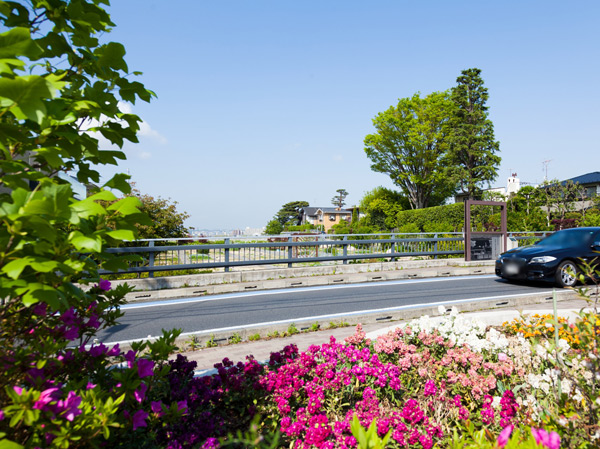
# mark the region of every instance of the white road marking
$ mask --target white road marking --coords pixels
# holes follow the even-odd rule
[[[498,300],[517,297],[524,297],[538,295],[552,292],[551,289],[546,291],[539,291],[532,293],[482,297],[478,298],[465,299],[445,301],[423,304],[416,304],[376,309],[371,309],[352,312],[348,312],[324,315],[303,317],[290,319],[266,322],[237,326],[226,327],[200,331],[181,333],[180,337],[195,335],[209,334],[218,332],[233,331],[250,328],[269,326],[281,324],[296,323],[307,321],[312,321],[345,317],[349,317],[364,314],[370,314],[413,309],[417,308],[436,307],[440,305],[447,306],[470,302],[490,300]],[[111,344],[130,344],[143,339],[132,339],[115,342],[108,342]],[[160,337],[149,337],[145,340],[154,340]]]
[[[492,273],[491,275],[479,275],[448,277],[417,279],[411,279],[391,281],[382,281],[353,284],[345,284],[309,287],[299,287],[283,289],[236,293],[219,295],[212,295],[209,297],[194,297],[170,300],[166,300],[147,302],[136,304],[127,304],[120,307],[121,310],[128,310],[141,308],[160,307],[164,306],[216,301],[227,299],[265,295],[275,295],[284,293],[288,294],[324,290],[348,288],[361,288],[385,285],[399,285],[406,284],[444,282],[475,279],[490,278],[498,277]]]

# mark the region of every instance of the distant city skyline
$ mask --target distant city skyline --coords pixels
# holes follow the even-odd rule
[[[540,184],[547,172],[549,178],[566,179],[600,169],[595,163],[600,150],[597,134],[600,98],[597,18],[600,12],[600,3],[591,0],[569,3],[560,1],[500,2],[461,1],[397,2],[320,1],[290,2],[255,1],[207,2],[180,1],[176,6],[154,0],[113,2],[109,10],[117,28],[103,38],[124,43],[129,69],[144,72],[138,79],[159,96],[152,104],[137,103],[130,109],[144,119],[138,144],[125,144],[128,160],[121,163],[116,171],[130,172],[137,187],[144,193],[178,201],[178,208],[192,215],[187,224],[209,228],[227,228],[243,225],[262,228],[286,202],[301,200],[316,206],[328,206],[337,188],[348,190],[347,205],[358,204],[364,193],[378,186],[396,188],[386,175],[372,172],[362,144],[365,136],[373,131],[372,118],[403,97],[450,89],[463,69],[479,67],[489,93],[488,106],[503,160],[493,187],[503,186],[511,173],[516,172],[523,183]]]

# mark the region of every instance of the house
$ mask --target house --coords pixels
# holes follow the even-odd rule
[[[352,211],[333,207],[305,207],[300,210],[300,224],[311,224],[316,226],[321,225],[324,231],[328,232],[333,225],[339,224],[343,220],[349,222],[352,218]]]
[[[596,196],[600,195],[600,172],[591,172],[586,174],[575,177],[561,182],[561,185],[565,185],[569,181],[575,184],[579,184],[585,191],[585,199],[590,199]]]

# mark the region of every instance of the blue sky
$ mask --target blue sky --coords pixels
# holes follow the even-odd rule
[[[129,171],[141,192],[175,200],[191,217],[187,223],[197,228],[237,228],[263,226],[286,201],[304,200],[315,206],[327,206],[338,187],[349,191],[348,204],[358,203],[365,192],[379,185],[394,187],[386,175],[372,172],[362,144],[365,136],[373,131],[372,118],[403,97],[450,89],[464,68],[479,67],[490,96],[488,104],[503,159],[495,186],[503,186],[512,170],[525,182],[538,183],[544,179],[543,161],[548,160],[548,177],[564,179],[600,169],[599,118],[600,28],[598,24],[600,1],[372,1],[195,1],[113,0],[109,11],[117,27],[105,38],[125,44],[129,69],[144,72],[139,79],[159,97],[150,104],[138,103],[132,109],[145,120],[140,144],[125,146],[128,158],[118,170]]]

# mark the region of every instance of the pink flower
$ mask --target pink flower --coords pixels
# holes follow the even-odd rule
[[[510,438],[512,432],[514,428],[514,425],[509,425],[502,430],[498,436],[497,442],[499,447],[502,448],[507,444]]]
[[[107,280],[103,279],[100,279],[99,283],[97,285],[98,288],[104,291],[109,291],[111,288],[111,282]]]
[[[550,433],[543,429],[539,429],[531,428],[531,431],[534,437],[537,444],[540,444],[549,449],[560,449],[560,436],[555,432]]]
[[[22,393],[23,389],[21,387],[15,386],[14,385],[13,390],[20,396]]]
[[[153,370],[154,366],[154,362],[150,360],[146,359],[139,359],[137,363],[138,363],[138,374],[140,378],[151,376],[154,374]]]
[[[5,416],[4,411],[2,410],[0,410],[0,421],[4,420]]]
[[[53,387],[55,388],[50,388],[43,391],[40,395],[39,399],[34,403],[33,407],[34,409],[43,410],[46,405],[53,401],[57,399],[56,394],[60,389]]]
[[[498,356],[498,360],[504,362],[505,362],[509,360],[508,356],[504,353],[499,353]]]
[[[147,427],[146,418],[147,420],[148,414],[148,413],[143,410],[138,410],[133,416],[133,430],[135,431],[137,428],[142,427]]]

